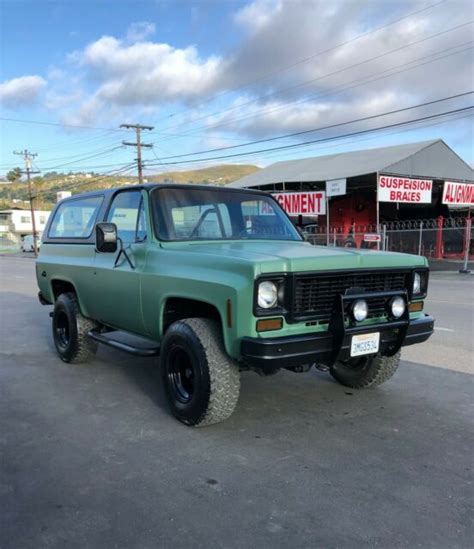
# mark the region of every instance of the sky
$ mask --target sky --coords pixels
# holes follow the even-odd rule
[[[473,94],[416,107],[474,90],[473,53],[474,4],[468,0],[393,1],[389,0],[255,0],[251,1],[133,0],[0,0],[1,40],[0,93],[0,175],[22,161],[12,151],[26,149],[37,154],[33,166],[40,171],[88,171],[114,173],[131,171],[136,151],[121,144],[123,140],[134,141],[133,132],[119,127],[124,123],[139,123],[155,127],[143,132],[143,141],[154,146],[143,150],[147,174],[227,163],[267,165],[276,161],[439,138],[443,139],[466,161],[473,164],[473,110],[460,111],[473,104]],[[416,123],[392,127],[397,124],[416,119]],[[440,113],[448,113],[438,118],[427,118]]]

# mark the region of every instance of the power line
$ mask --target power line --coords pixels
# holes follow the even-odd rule
[[[197,105],[198,108],[220,97],[246,88],[256,83],[269,78],[274,75],[291,69],[301,64],[307,63],[315,58],[345,46],[371,34],[375,33],[413,16],[434,8],[446,2],[446,0],[441,1],[409,13],[397,19],[391,21],[381,26],[363,33],[343,42],[321,51],[315,53],[309,56],[270,72],[258,78],[248,82],[241,86],[228,90],[223,91],[216,94],[209,99]],[[165,120],[192,110],[186,108],[185,110],[170,114],[157,120],[158,121]]]
[[[261,109],[257,114],[251,114],[231,119],[230,121],[218,123],[208,127],[210,129],[231,123],[239,122],[246,119],[258,117],[269,113],[288,109],[302,103],[308,103],[312,100],[325,98],[340,94],[341,92],[356,88],[362,85],[370,84],[398,74],[418,68],[427,64],[439,61],[446,58],[472,49],[472,46],[467,48],[444,55],[415,65],[411,67],[406,66],[421,60],[438,55],[444,51],[447,51],[461,47],[467,44],[472,44],[471,41],[429,55],[421,57],[403,64],[389,68],[384,71],[380,71],[367,77],[351,81],[339,86],[337,86],[330,91],[325,93],[319,93],[287,104]],[[401,67],[407,68],[392,72],[395,69]],[[354,84],[349,86],[348,84]]]
[[[426,121],[414,122],[411,127],[395,131],[389,132],[381,130],[383,137],[409,132],[436,126],[474,117],[474,114],[464,114],[447,115],[446,118],[450,115],[450,118],[446,120],[439,120],[434,122],[428,123]],[[381,137],[377,131],[376,135],[354,139],[350,138],[347,142],[340,142],[339,138],[336,138],[337,143],[331,143],[323,147],[319,147],[315,150],[319,151],[351,144],[378,139],[379,141]],[[268,158],[270,157],[281,156],[281,152],[277,151],[275,152],[262,153],[260,157]],[[295,153],[299,153],[301,149],[308,147],[311,147],[313,151],[314,149],[311,144],[300,147],[302,148],[294,151]],[[291,155],[293,151],[289,151]]]
[[[50,171],[58,168],[62,168],[65,166],[70,166],[71,164],[75,164],[75,162],[82,161],[98,157],[99,156],[103,156],[110,153],[123,148],[123,145],[119,145],[105,151],[100,152],[78,159],[65,163],[53,166],[50,166],[42,169],[44,170],[42,171],[46,170]]]
[[[375,128],[348,133],[343,135],[309,141],[295,144],[287,145],[271,148],[256,150],[248,152],[226,155],[195,160],[186,160],[178,162],[164,162],[163,165],[176,165],[192,163],[196,163],[201,161],[216,160],[246,156],[267,152],[284,150],[296,148],[303,146],[346,137],[350,137],[367,133],[414,123],[419,121],[428,120],[451,114],[462,112],[474,108],[474,105],[445,112],[406,121],[383,126]],[[149,163],[149,166],[157,165],[154,163]]]
[[[0,120],[20,123],[24,123],[42,125],[57,127],[69,128],[73,128],[104,131],[117,132],[123,131],[118,128],[112,128],[96,127],[83,125],[79,125],[59,123],[55,123],[43,121],[32,120],[11,118],[4,117],[0,117]]]
[[[65,186],[61,186],[60,189],[62,191],[68,190],[72,188],[76,188],[87,185],[99,182],[111,176],[116,175],[121,175],[126,172],[133,169],[135,166],[135,162],[127,165],[116,168],[99,176],[92,178],[87,179],[80,182],[72,182]],[[42,194],[58,192],[55,188],[51,188],[49,189],[45,189],[38,192],[37,195],[38,196]]]
[[[473,20],[463,23],[421,39],[412,42],[383,53],[353,64],[347,66],[337,70],[297,84],[279,89],[269,93],[258,96],[250,100],[235,106],[224,109],[205,115],[193,120],[192,123],[231,111],[238,110],[248,105],[273,96],[302,87],[306,86],[320,80],[333,76],[362,65],[371,62],[434,38],[472,24]],[[236,120],[232,119],[206,127],[212,129],[240,120],[240,118]],[[165,131],[183,125],[185,121],[176,125],[168,127]],[[198,127],[184,132],[190,134],[194,130],[198,132],[201,128]],[[263,110],[259,111],[261,112],[249,117],[259,116]]]
[[[47,159],[47,162],[54,162],[64,160],[69,160],[76,159],[73,161],[79,161],[84,160],[91,157],[90,154],[92,151],[84,152],[75,155],[71,155],[55,158],[51,158]],[[121,146],[117,146],[112,148],[108,148],[101,151],[97,151],[94,156],[104,155],[111,152],[123,147]],[[54,169],[57,167],[61,167],[64,165],[54,166],[43,169]]]
[[[295,132],[274,137],[256,140],[237,145],[233,145],[178,155],[163,157],[160,160],[167,160],[177,158],[181,158],[203,154],[239,148],[257,144],[295,137],[307,134],[351,124],[371,120],[377,118],[399,113],[436,104],[442,102],[467,96],[473,94],[474,90],[469,91],[447,97],[442,98],[386,112],[373,115],[326,126]]]
[[[425,59],[453,50],[460,48],[468,44],[473,44],[469,41],[436,52],[427,56],[423,56],[403,64],[391,67],[381,72],[380,71],[370,76],[348,82],[340,86],[335,87],[332,91],[322,94],[317,94],[297,101],[293,101],[290,106],[293,106],[302,103],[308,102],[312,99],[325,97],[334,95],[342,92],[368,83],[372,83],[385,78],[410,70],[417,68],[424,65],[444,59],[447,57],[461,53],[473,48],[471,47],[462,49],[418,64],[398,71],[392,72],[395,69],[406,66]],[[263,109],[261,113],[267,113],[289,108],[289,106],[285,105],[267,109]],[[109,164],[97,166],[87,166],[83,169],[90,169],[115,166],[117,164]],[[92,141],[108,139],[111,132],[108,132],[108,136],[90,138],[85,141]],[[185,134],[175,134],[184,137],[193,138],[198,135]],[[13,169],[13,165],[2,165],[3,170]],[[238,122],[254,115],[249,115],[233,120]],[[59,160],[62,158],[50,159],[47,161]],[[70,158],[75,158],[83,155],[78,155]],[[247,143],[242,143],[243,147]],[[62,157],[66,159],[70,157]],[[45,168],[46,170],[53,168]],[[212,136],[214,134],[208,134]],[[280,139],[278,137],[274,139]],[[241,138],[239,141],[243,141]],[[84,158],[79,159],[83,160]]]
[[[474,107],[471,106],[454,110],[393,124],[376,128],[348,133],[338,136],[334,136],[322,139],[308,141],[284,146],[262,149],[229,155],[192,160],[188,160],[171,162],[147,162],[147,166],[157,166],[159,165],[163,167],[171,165],[176,165],[194,163],[204,163],[208,161],[238,157],[252,156],[258,154],[269,152],[269,153],[287,149],[289,150],[314,144],[353,136],[391,128],[433,119],[438,117],[447,116],[472,109]],[[105,164],[101,165],[76,167],[76,169],[94,169],[113,168],[119,165],[115,163],[113,164]]]

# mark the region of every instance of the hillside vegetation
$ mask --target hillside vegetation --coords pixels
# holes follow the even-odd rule
[[[49,210],[56,201],[56,193],[65,189],[73,194],[101,189],[106,189],[118,186],[137,183],[137,178],[133,176],[104,176],[97,174],[87,176],[83,174],[48,174],[47,177],[37,177],[33,179],[33,193],[35,197],[35,208]],[[154,175],[147,175],[145,179],[149,182],[167,182],[224,185],[253,173],[261,168],[253,165],[220,165],[196,170],[167,172]],[[13,207],[25,208],[29,207],[27,202],[28,198],[28,188],[25,181],[10,184],[0,185],[0,209],[5,209]]]
[[[179,183],[198,183],[221,184],[226,184],[251,174],[259,170],[258,166],[250,165],[220,165],[212,167],[189,171],[181,172],[168,172],[146,178],[150,181],[157,182],[164,182],[173,181]]]

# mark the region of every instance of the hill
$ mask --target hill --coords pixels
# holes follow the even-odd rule
[[[259,170],[258,166],[250,165],[219,165],[206,168],[188,171],[179,171],[169,172],[147,177],[148,181],[157,182],[167,182],[171,181],[179,183],[197,183],[226,184],[251,174]]]
[[[134,176],[103,176],[99,174],[55,174],[54,176],[45,178],[37,177],[33,179],[33,193],[36,197],[35,202],[36,209],[50,209],[56,201],[56,192],[63,190],[68,190],[74,194],[101,189],[105,189],[128,184],[136,184],[138,179]],[[224,185],[259,170],[258,166],[250,165],[219,165],[196,170],[168,172],[145,176],[148,182],[167,182]],[[24,208],[29,208],[27,203],[12,202],[20,200],[24,201],[28,199],[28,190],[24,181],[0,186],[0,209],[5,209],[13,206]]]

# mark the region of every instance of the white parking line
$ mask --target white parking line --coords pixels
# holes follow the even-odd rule
[[[441,327],[435,326],[435,330],[439,331],[454,332],[456,331],[453,329]]]

